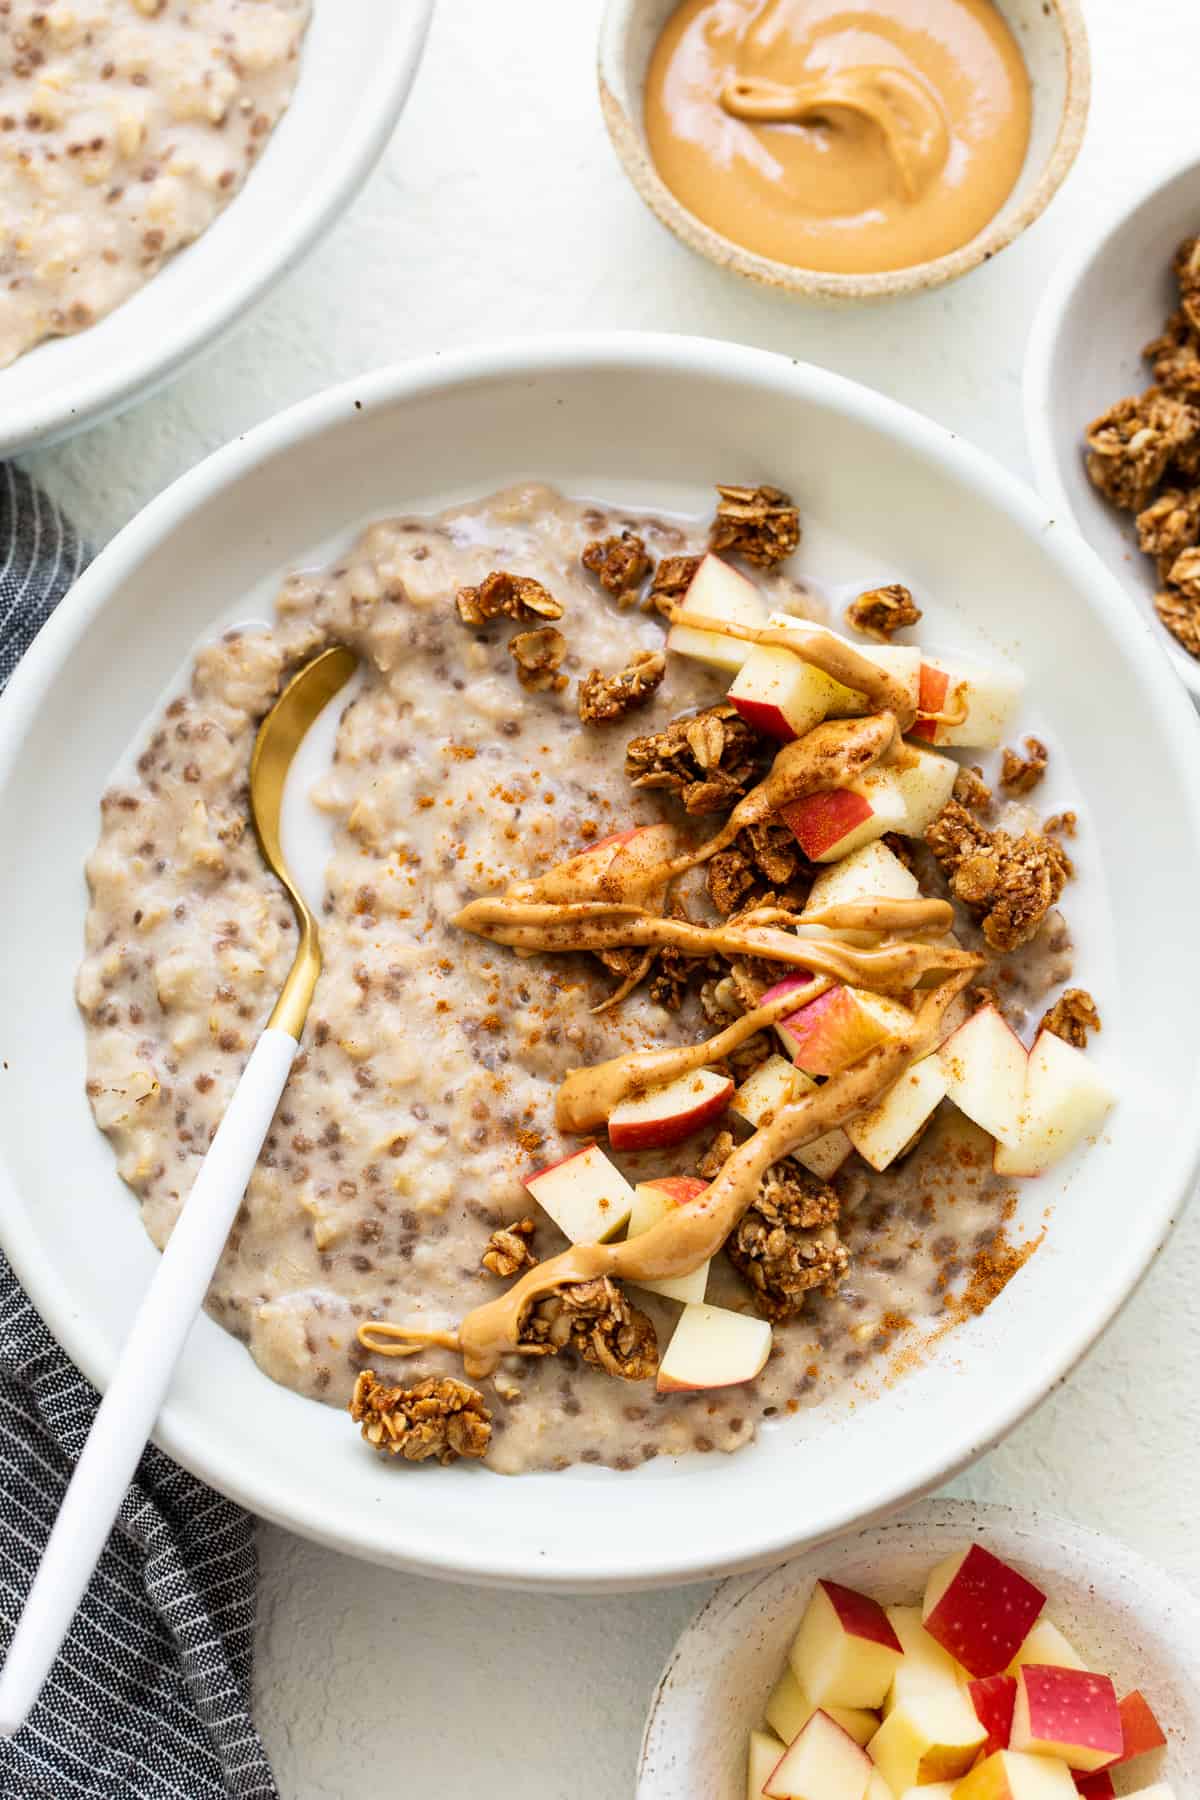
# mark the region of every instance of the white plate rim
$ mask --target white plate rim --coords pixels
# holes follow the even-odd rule
[[[1025,434],[1037,491],[1048,507],[1082,533],[1082,525],[1069,499],[1049,422],[1049,406],[1054,366],[1062,324],[1074,305],[1076,291],[1095,259],[1103,252],[1111,236],[1162,189],[1192,170],[1200,183],[1200,159],[1192,148],[1184,157],[1174,153],[1169,161],[1160,161],[1153,173],[1134,188],[1126,190],[1098,224],[1093,222],[1076,236],[1057,265],[1036,310],[1027,343],[1022,385]],[[1142,625],[1168,659],[1186,688],[1200,701],[1200,661],[1183,652],[1164,627],[1146,619]]]
[[[215,452],[162,492],[103,549],[44,627],[0,698],[0,786],[15,770],[26,728],[63,659],[129,572],[193,510],[263,462],[361,411],[395,407],[407,399],[494,379],[527,380],[598,367],[635,375],[641,368],[687,375],[699,370],[754,384],[783,384],[925,454],[955,481],[965,480],[1045,544],[1088,594],[1123,651],[1161,688],[1163,728],[1181,767],[1195,767],[1200,749],[1200,722],[1177,683],[1160,680],[1166,666],[1148,631],[1140,629],[1116,581],[1077,534],[1049,519],[1035,495],[998,463],[939,424],[842,376],[773,352],[708,339],[664,334],[610,332],[510,339],[388,366],[304,400]],[[327,1511],[261,1471],[249,1478],[230,1453],[167,1404],[153,1441],[193,1474],[260,1515],[351,1555],[444,1578],[569,1591],[632,1591],[766,1566],[854,1526],[861,1527],[932,1491],[992,1447],[1066,1378],[1124,1305],[1165,1243],[1200,1173],[1200,1068],[1188,1117],[1196,1121],[1189,1136],[1181,1133],[1156,1173],[1162,1200],[1137,1248],[1054,1364],[1014,1387],[984,1434],[968,1431],[877,1491],[868,1506],[848,1501],[808,1524],[800,1538],[784,1524],[714,1557],[684,1543],[668,1565],[597,1568],[587,1560],[544,1569],[510,1554],[502,1542],[459,1543],[415,1556],[398,1545],[394,1522],[357,1517],[352,1535],[331,1523]],[[53,1333],[90,1380],[103,1391],[113,1362],[99,1332],[73,1309],[49,1258],[42,1254],[6,1167],[0,1162],[0,1235],[14,1270]],[[1184,791],[1192,834],[1200,841],[1200,787]]]
[[[348,109],[339,155],[329,162],[321,180],[310,189],[310,204],[281,218],[277,235],[264,239],[256,256],[225,271],[225,280],[212,284],[204,309],[182,313],[165,331],[149,335],[140,354],[119,356],[110,369],[99,355],[91,378],[64,386],[50,383],[40,401],[22,404],[16,420],[0,420],[0,455],[15,455],[74,434],[109,417],[168,382],[253,307],[298,264],[345,211],[374,168],[395,129],[417,72],[432,16],[434,0],[392,0],[390,21],[381,13],[378,28],[382,38],[373,81]],[[193,246],[185,246],[177,254],[185,257]],[[0,397],[4,388],[4,371],[0,371]],[[90,329],[102,330],[105,318]],[[37,355],[38,345],[25,354]]]

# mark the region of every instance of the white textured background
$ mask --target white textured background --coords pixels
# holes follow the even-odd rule
[[[823,363],[886,391],[971,437],[1025,475],[1018,380],[1028,322],[1060,247],[1147,171],[1199,138],[1200,9],[1194,0],[1086,0],[1096,82],[1088,139],[1079,165],[1047,217],[1015,247],[954,288],[878,311],[819,313],[741,286],[689,255],[646,213],[618,170],[599,120],[592,64],[601,0],[441,0],[413,99],[380,168],[343,224],[243,327],[174,386],[107,426],[35,459],[35,469],[100,542],[166,483],[241,429],[328,383],[384,361],[501,334],[598,327],[670,329],[737,339]],[[286,1800],[340,1800],[362,1794],[447,1800],[488,1795],[548,1800],[628,1800],[642,1715],[657,1671],[701,1590],[586,1602],[471,1591],[385,1574],[265,1527],[258,1713]],[[1044,1505],[1120,1536],[1200,1586],[1195,1490],[1200,1474],[1200,1211],[1191,1214],[1139,1294],[1082,1370],[955,1491]]]

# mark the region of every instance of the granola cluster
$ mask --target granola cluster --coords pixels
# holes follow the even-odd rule
[[[1083,1049],[1087,1046],[1089,1032],[1100,1032],[1101,1020],[1094,999],[1086,989],[1068,988],[1044,1015],[1038,1029],[1053,1033],[1076,1048]]]
[[[1073,872],[1071,861],[1055,838],[1039,832],[1027,832],[1018,837],[1002,830],[992,831],[953,797],[926,831],[925,840],[948,879],[952,894],[979,917],[983,937],[995,949],[1006,954],[1033,940]]]
[[[358,1376],[349,1407],[351,1418],[361,1426],[363,1439],[382,1454],[419,1463],[434,1458],[445,1465],[460,1458],[484,1458],[491,1440],[491,1414],[478,1390],[450,1377],[429,1377],[408,1388],[386,1386],[372,1370],[363,1370]]]
[[[596,668],[579,683],[578,708],[580,720],[585,723],[611,722],[648,703],[663,681],[666,670],[665,654],[657,651],[643,651],[636,654],[626,666],[615,674],[606,676]]]
[[[562,618],[564,608],[536,578],[516,575],[507,571],[491,571],[479,585],[461,588],[456,597],[457,610],[463,624],[477,629],[498,618],[520,621],[532,619],[553,621]]]
[[[626,528],[621,534],[590,542],[585,547],[581,555],[583,566],[596,576],[604,590],[625,606],[635,599],[641,584],[653,567],[644,540]]]
[[[842,1204],[835,1190],[804,1169],[793,1157],[787,1157],[766,1172],[755,1200],[725,1244],[726,1256],[751,1289],[757,1311],[776,1324],[794,1317],[803,1307],[807,1294],[815,1289],[833,1294],[849,1267],[849,1256],[836,1230]],[[732,1150],[732,1136],[725,1132],[717,1138],[700,1166],[700,1174],[710,1176],[717,1172]]]
[[[861,594],[846,607],[846,617],[850,625],[862,633],[884,643],[889,643],[897,631],[918,623],[923,615],[908,588],[902,584],[894,583]]]
[[[635,788],[660,790],[677,794],[687,812],[702,816],[730,809],[766,772],[771,760],[771,745],[743,721],[733,705],[722,702],[703,711],[674,719],[663,731],[631,740],[626,749],[625,774]]]
[[[559,670],[566,651],[566,639],[556,627],[550,626],[515,634],[508,642],[508,651],[514,662],[521,685],[529,691],[561,691],[568,685],[568,677]]]
[[[629,1303],[620,1285],[606,1275],[587,1281],[564,1284],[558,1291],[535,1303],[521,1323],[521,1346],[536,1353],[553,1354],[570,1348],[590,1364],[615,1377],[637,1382],[654,1377],[658,1366],[657,1338],[652,1319]]]
[[[1139,547],[1155,561],[1160,587],[1154,601],[1159,618],[1185,650],[1200,658],[1200,237],[1190,237],[1180,245],[1171,264],[1179,287],[1180,305],[1167,319],[1162,333],[1143,348],[1155,383],[1141,395],[1123,398],[1087,427],[1087,470],[1095,486],[1117,507],[1135,514]]]
[[[734,551],[756,566],[771,567],[789,557],[798,546],[801,535],[798,510],[785,492],[767,484],[751,487],[718,484],[719,503],[710,531],[710,546],[714,552]]]
[[[532,1241],[536,1228],[534,1219],[525,1217],[493,1232],[481,1257],[481,1264],[484,1269],[501,1279],[511,1278],[537,1262],[532,1249]]]
[[[1027,794],[1040,783],[1048,765],[1048,750],[1044,743],[1033,737],[1026,737],[1025,742],[1025,756],[1007,746],[1003,751],[1000,784],[1011,794],[1022,795]]]

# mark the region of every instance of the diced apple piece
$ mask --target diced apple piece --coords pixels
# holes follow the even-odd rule
[[[901,1659],[901,1645],[882,1607],[872,1599],[833,1581],[818,1580],[788,1658],[800,1687],[818,1706],[832,1705],[871,1709],[880,1706]]]
[[[993,1154],[996,1173],[1013,1176],[1034,1176],[1045,1171],[1099,1129],[1114,1101],[1114,1093],[1085,1054],[1051,1032],[1040,1032],[1029,1055],[1023,1102],[1015,1126],[996,1134],[1000,1139]]]
[[[728,693],[727,698],[750,727],[785,742],[801,736],[825,718],[836,702],[839,685],[786,649],[768,645],[753,646]]]
[[[772,1333],[769,1321],[702,1303],[686,1304],[658,1368],[657,1388],[659,1392],[705,1389],[740,1384],[754,1379],[761,1371],[771,1350]]]
[[[865,1751],[823,1711],[817,1711],[808,1722],[768,1779],[763,1791],[770,1800],[864,1800],[872,1770]]]
[[[850,1066],[888,1036],[912,1027],[912,1013],[896,1001],[838,983],[776,1024],[776,1031],[785,1049],[799,1068],[811,1076],[831,1076]],[[779,992],[778,985],[763,996],[763,1001]]]
[[[714,620],[752,627],[762,627],[767,623],[768,609],[755,584],[711,552],[703,558],[683,597],[683,607],[692,614]],[[667,650],[722,668],[738,670],[755,647],[752,642],[686,626],[672,625],[666,640]]]
[[[971,1675],[979,1678],[1003,1672],[1025,1640],[1046,1599],[1043,1593],[1017,1571],[975,1543],[967,1551],[953,1555],[936,1566],[928,1578],[922,1610],[925,1628]]]
[[[1091,1672],[1024,1664],[1017,1674],[1017,1689],[1010,1744],[1016,1750],[1060,1758],[1071,1768],[1088,1774],[1120,1758],[1124,1735],[1115,1691],[1111,1678]]]
[[[997,1750],[1010,1747],[1013,1715],[1017,1688],[1016,1678],[1008,1674],[999,1674],[979,1679],[972,1679],[967,1685],[968,1696],[977,1716],[987,1732],[985,1753],[989,1755]]]
[[[645,1094],[624,1100],[615,1107],[608,1121],[608,1135],[612,1149],[627,1151],[669,1147],[678,1144],[726,1110],[734,1088],[732,1080],[708,1070],[691,1072]]]
[[[894,1700],[902,1698],[915,1687],[927,1687],[958,1683],[959,1677],[958,1668],[953,1659],[924,1629],[920,1607],[895,1605],[886,1608],[887,1616],[902,1646],[903,1659],[895,1673],[884,1708],[886,1714]]]
[[[946,1095],[946,1084],[941,1064],[936,1056],[931,1055],[910,1066],[877,1104],[848,1123],[845,1129],[851,1142],[872,1168],[883,1172],[908,1145]]]
[[[769,624],[787,629],[799,638],[824,635],[848,646],[865,659],[883,670],[898,684],[904,688],[912,704],[918,705],[922,656],[916,646],[867,644],[854,641],[818,622],[800,619],[780,612],[771,612]],[[862,716],[875,709],[865,694],[834,681],[836,697],[827,717],[851,717]]]
[[[919,885],[915,876],[885,844],[876,840],[823,869],[814,882],[798,922],[803,925],[808,916],[835,906],[871,899],[910,899],[919,897]],[[867,942],[871,934],[858,931],[842,931],[838,934],[852,942]]]
[[[592,1142],[564,1159],[540,1169],[524,1179],[524,1187],[573,1243],[603,1242],[613,1237],[628,1223],[634,1199],[633,1189],[599,1147]]]
[[[985,1732],[957,1679],[948,1677],[936,1682],[904,1684],[902,1693],[891,1706],[883,1724],[867,1746],[870,1756],[895,1793],[923,1783],[955,1778],[967,1772],[985,1740]]]
[[[923,1783],[910,1789],[902,1796],[902,1800],[952,1800],[956,1783],[952,1781],[933,1783]],[[880,1779],[880,1796],[891,1796],[892,1790]],[[871,1800],[870,1789],[866,1800]]]
[[[764,1715],[767,1723],[785,1743],[791,1743],[818,1709],[801,1688],[789,1663],[785,1668],[771,1693]],[[859,1744],[865,1745],[878,1728],[880,1721],[876,1712],[866,1709],[839,1706],[827,1703],[822,1709]]]
[[[816,1083],[782,1056],[774,1054],[759,1066],[736,1091],[729,1108],[756,1129],[771,1115],[790,1102],[816,1090]],[[846,1132],[839,1127],[793,1153],[803,1166],[823,1180],[829,1180],[850,1154],[851,1144]]]
[[[677,1176],[658,1178],[639,1183],[635,1189],[627,1237],[634,1238],[657,1224],[677,1207],[694,1201],[708,1186],[708,1182],[695,1177]],[[701,1266],[687,1275],[640,1282],[635,1285],[684,1303],[704,1301],[711,1259],[706,1259]]]
[[[906,836],[922,838],[926,829],[943,809],[950,798],[960,766],[950,758],[907,744],[887,766],[887,771],[895,784],[905,810],[905,821],[898,829]]]
[[[1116,1791],[1110,1774],[1104,1770],[1088,1775],[1074,1773],[1073,1780],[1078,1794],[1085,1796],[1085,1800],[1116,1800]]]
[[[781,1760],[787,1746],[771,1732],[752,1730],[749,1735],[746,1795],[748,1800],[762,1800],[764,1785]]]
[[[1025,1090],[1027,1055],[1023,1045],[994,1005],[980,1007],[944,1041],[937,1053],[946,1083],[946,1094],[965,1115],[994,1136],[1009,1133],[1020,1116]]]
[[[1140,1690],[1133,1690],[1119,1701],[1119,1711],[1122,1723],[1123,1741],[1122,1753],[1111,1766],[1123,1765],[1164,1746],[1168,1740],[1147,1700]]]
[[[1088,1666],[1071,1643],[1049,1618],[1042,1617],[1038,1619],[1020,1646],[1006,1672],[1015,1676],[1023,1665],[1034,1665],[1084,1670]]]
[[[810,861],[833,862],[892,831],[901,830],[906,812],[898,790],[887,769],[874,769],[847,786],[823,790],[786,804],[777,816],[787,825]]]
[[[878,1771],[873,1768],[863,1800],[894,1800],[893,1791]],[[947,1784],[943,1796],[937,1788],[926,1787],[920,1790],[921,1800],[949,1800],[950,1788]]]
[[[919,705],[922,712],[945,714],[959,722],[951,723],[943,719],[917,719],[909,734],[937,745],[994,749],[1000,746],[1011,727],[1022,698],[1023,678],[1016,672],[969,663],[962,658],[942,659],[923,653],[920,675]]]
[[[1065,1763],[1053,1758],[1000,1750],[987,1758],[961,1780],[953,1789],[952,1800],[1077,1800],[1077,1794],[1071,1774]]]

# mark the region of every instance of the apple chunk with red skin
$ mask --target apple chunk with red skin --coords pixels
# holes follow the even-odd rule
[[[1045,1594],[1016,1570],[975,1543],[967,1551],[949,1557],[935,1567],[928,1578],[923,1603],[924,1627],[973,1677],[980,1678],[1006,1671],[1045,1604]]]
[[[986,1755],[1010,1746],[1013,1716],[1017,1687],[1016,1677],[1006,1674],[998,1674],[980,1679],[972,1679],[967,1685],[967,1692],[976,1714],[987,1733],[984,1751]]]
[[[1116,1792],[1111,1776],[1106,1769],[1089,1775],[1075,1773],[1074,1781],[1077,1792],[1088,1800],[1116,1800]]]
[[[1023,678],[1013,671],[970,663],[960,658],[944,659],[925,654],[922,659],[919,682],[919,708],[922,713],[950,715],[946,718],[918,718],[908,734],[937,745],[997,749],[1010,730],[1022,698]]]
[[[1122,1754],[1123,1734],[1115,1689],[1109,1677],[1091,1672],[1024,1664],[1019,1671],[1010,1745],[1016,1750],[1060,1758],[1071,1768],[1086,1773],[1095,1772]]]
[[[821,790],[791,802],[780,809],[778,817],[790,829],[808,859],[815,862],[833,862],[891,831],[902,831],[906,810],[897,788],[886,769],[874,769],[847,786]]]
[[[761,1371],[771,1350],[772,1332],[769,1321],[703,1303],[686,1305],[660,1362],[656,1390],[662,1393],[723,1387],[752,1381]]]
[[[953,1789],[953,1800],[1077,1800],[1077,1790],[1066,1764],[1057,1759],[1001,1749],[988,1757],[963,1778]]]
[[[649,1092],[620,1102],[610,1115],[607,1126],[610,1143],[614,1150],[629,1151],[669,1147],[681,1142],[726,1110],[734,1090],[734,1081],[711,1071],[702,1070],[691,1072]]]
[[[768,1800],[864,1800],[872,1773],[871,1764],[864,1750],[823,1711],[817,1711],[787,1751],[765,1784],[763,1791]]]
[[[818,1580],[789,1654],[790,1664],[802,1691],[816,1704],[873,1709],[880,1707],[902,1658],[902,1645],[883,1608],[874,1599],[830,1580]]]
[[[726,697],[751,728],[785,742],[798,738],[826,718],[836,704],[838,684],[785,648],[762,644],[751,649]]]
[[[746,1792],[747,1800],[762,1800],[764,1784],[779,1764],[787,1746],[772,1731],[752,1730],[749,1735]]]
[[[769,610],[754,583],[714,554],[710,553],[703,557],[683,597],[682,607],[694,615],[720,622],[759,628],[766,624]],[[754,642],[684,625],[672,624],[665,644],[669,651],[689,656],[714,666],[734,670],[740,669],[755,647]]]
[[[1150,1705],[1140,1690],[1133,1690],[1118,1702],[1123,1736],[1122,1754],[1109,1767],[1123,1765],[1166,1745],[1167,1738]]]
[[[628,1223],[634,1199],[634,1191],[596,1143],[590,1143],[574,1153],[523,1178],[523,1185],[572,1243],[596,1243],[611,1238]]]
[[[653,1179],[637,1184],[627,1235],[631,1239],[650,1229],[677,1208],[693,1202],[711,1184],[696,1177],[676,1176]],[[697,1269],[685,1275],[635,1283],[640,1287],[683,1303],[704,1301],[711,1259],[706,1259]]]
[[[836,984],[775,1024],[781,1043],[798,1067],[811,1076],[831,1076],[850,1066],[888,1036],[911,1027],[913,1014],[894,1000],[840,984]],[[802,986],[803,981],[777,983],[762,996],[763,1004],[785,992],[789,985]]]

